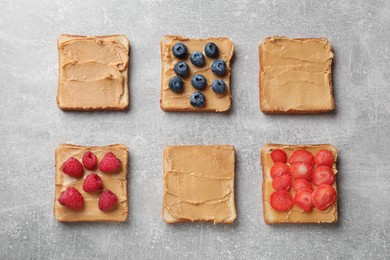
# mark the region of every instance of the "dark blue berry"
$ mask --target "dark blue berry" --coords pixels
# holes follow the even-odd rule
[[[220,94],[224,93],[225,91],[226,93],[227,87],[224,81],[219,79],[212,81],[212,89],[215,93]]]
[[[175,57],[180,58],[185,58],[187,55],[188,50],[186,46],[182,43],[179,42],[177,43],[172,47],[172,51]]]
[[[216,44],[212,43],[208,43],[204,48],[204,49],[206,56],[211,57],[209,58],[214,58],[218,57],[219,51],[219,50]]]
[[[179,92],[183,91],[184,87],[183,80],[181,78],[177,77],[173,77],[169,80],[169,84],[168,84],[170,89],[175,92]]]
[[[223,76],[226,72],[227,69],[225,61],[221,59],[217,59],[215,60],[214,60],[211,66],[212,72],[217,75],[219,76]]]
[[[197,89],[201,90],[205,88],[207,84],[206,78],[203,76],[199,74],[196,74],[192,77],[191,82],[192,86]]]
[[[192,53],[190,57],[191,62],[196,66],[201,67],[205,65],[205,58],[203,54],[202,53],[197,51],[197,52]]]
[[[174,70],[177,75],[185,78],[186,77],[189,75],[189,66],[184,62],[183,61],[176,63],[176,65],[174,66]]]
[[[205,103],[205,97],[202,93],[198,92],[194,92],[190,97],[190,102],[192,106],[199,108],[204,107]]]

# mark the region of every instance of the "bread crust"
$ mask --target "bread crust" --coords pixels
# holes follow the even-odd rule
[[[259,43],[258,51],[259,53],[259,61],[260,65],[259,78],[259,93],[260,107],[261,111],[267,114],[314,114],[327,113],[333,111],[335,108],[335,103],[333,93],[333,86],[332,77],[333,73],[331,73],[329,79],[330,83],[331,103],[330,107],[325,108],[321,109],[310,109],[306,110],[290,109],[286,110],[282,109],[270,109],[266,107],[264,101],[265,97],[263,83],[261,75],[264,71],[264,65],[262,61],[262,45],[264,42],[273,37],[266,37],[263,41]],[[325,38],[293,38],[296,40],[317,40],[319,41],[324,40],[328,40]],[[332,62],[331,67],[332,69],[333,64]]]
[[[61,55],[58,50],[58,59],[59,63],[58,70],[58,81],[57,90],[56,103],[59,108],[64,111],[119,111],[128,110],[129,106],[130,99],[129,82],[130,56],[128,65],[126,69],[124,84],[124,90],[126,93],[126,102],[124,104],[120,104],[116,106],[112,106],[91,108],[87,108],[80,106],[75,107],[75,106],[70,107],[60,104],[59,99],[60,74],[61,72],[61,63],[60,65]],[[130,42],[127,37],[123,34],[117,34],[101,36],[86,36],[67,34],[62,34],[57,40],[57,49],[59,49],[61,43],[67,40],[72,39],[86,38],[91,37],[104,39],[106,38],[110,38],[114,37],[124,45],[128,52],[129,57],[131,48]]]

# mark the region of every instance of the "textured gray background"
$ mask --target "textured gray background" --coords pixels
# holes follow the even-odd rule
[[[181,258],[303,258],[308,259],[321,258],[388,258],[390,253],[390,165],[389,160],[390,94],[390,1],[272,1],[268,0],[227,2],[223,0],[203,1],[67,1],[1,0],[0,5],[0,167],[0,258],[66,259],[119,259],[124,257],[136,259]],[[339,150],[339,190],[340,220],[338,225],[299,225],[269,226],[264,223],[262,215],[259,149],[266,142],[287,143],[333,143]],[[162,189],[162,150],[168,144],[221,144],[235,144],[238,160],[236,176],[238,218],[233,226],[195,223],[168,225],[161,219]],[[130,147],[129,195],[130,207],[129,221],[125,223],[62,224],[55,221],[52,214],[54,187],[54,148],[63,142],[86,145],[124,144]],[[335,58],[333,75],[337,111],[331,114],[302,116],[269,116],[260,112],[258,96],[258,43],[267,36],[279,34],[294,37],[327,37],[334,46]],[[230,114],[164,113],[159,107],[160,71],[159,41],[165,34],[177,34],[192,37],[227,36],[237,45],[232,77],[233,108]],[[126,34],[131,41],[130,76],[131,105],[129,112],[63,112],[55,105],[58,73],[56,39],[62,33],[86,35]]]

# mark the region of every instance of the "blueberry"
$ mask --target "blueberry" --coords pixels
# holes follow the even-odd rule
[[[189,75],[189,66],[184,62],[183,61],[176,63],[176,65],[174,66],[174,70],[177,75],[185,78],[186,77]]]
[[[202,53],[197,51],[197,52],[192,53],[190,57],[191,62],[196,66],[201,67],[205,65],[205,58],[203,54]]]
[[[204,107],[205,103],[205,97],[202,93],[198,92],[194,92],[190,97],[190,102],[192,106],[199,108]]]
[[[226,93],[227,87],[224,81],[219,79],[212,81],[212,89],[215,93],[220,94],[224,93],[225,91]]]
[[[169,84],[168,84],[170,89],[175,92],[179,92],[183,91],[184,86],[183,81],[181,78],[177,77],[173,77],[169,80]]]
[[[192,86],[197,89],[201,90],[205,88],[207,83],[206,78],[203,76],[199,74],[196,74],[192,77],[191,82]]]
[[[209,58],[214,58],[218,57],[219,51],[219,50],[216,44],[215,44],[211,42],[211,43],[206,44],[204,48],[204,49],[206,56],[211,57]]]
[[[187,55],[188,50],[186,46],[182,43],[179,42],[177,43],[172,47],[172,51],[175,57],[180,58],[185,58]]]
[[[217,59],[212,63],[211,68],[213,73],[219,76],[223,76],[226,72],[226,70],[227,70],[225,61],[221,59]]]

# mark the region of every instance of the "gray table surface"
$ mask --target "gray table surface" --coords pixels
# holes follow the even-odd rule
[[[232,3],[223,0],[203,1],[60,1],[1,0],[0,5],[0,84],[1,88],[0,131],[0,259],[149,259],[190,258],[230,259],[276,258],[308,259],[319,258],[388,259],[390,252],[390,165],[389,161],[390,107],[390,1],[289,1],[249,0]],[[299,144],[332,143],[339,149],[339,198],[340,220],[337,225],[295,225],[269,226],[264,223],[262,213],[260,147],[267,142]],[[166,225],[161,217],[162,193],[162,152],[165,146],[177,144],[226,144],[233,144],[237,149],[236,188],[238,218],[234,225],[219,225],[196,223]],[[54,190],[54,149],[60,142],[85,145],[126,144],[130,150],[129,189],[129,221],[125,223],[101,223],[63,224],[55,221],[52,214]],[[259,109],[258,90],[258,43],[269,35],[286,35],[292,37],[327,37],[333,45],[335,54],[333,73],[336,111],[330,114],[298,116],[272,116],[263,114]],[[166,33],[197,37],[228,36],[236,45],[232,76],[233,110],[228,114],[165,113],[159,108],[160,80],[160,60],[159,41]],[[131,41],[130,78],[131,105],[128,112],[63,112],[56,105],[58,67],[56,40],[61,33],[88,35],[126,34]]]

